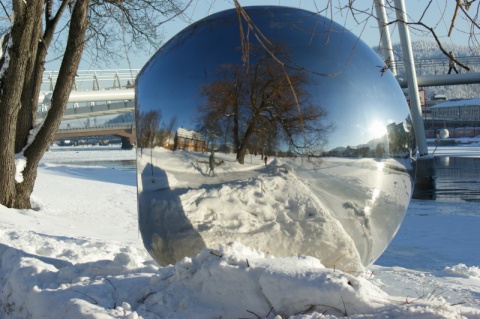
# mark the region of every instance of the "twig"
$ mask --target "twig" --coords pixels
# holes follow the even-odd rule
[[[150,292],[136,302],[140,303],[138,304],[143,304],[146,300],[147,299],[152,295],[156,293],[155,291],[151,290]]]
[[[105,280],[110,283],[110,284],[113,288],[115,292],[117,291],[116,287],[115,287],[109,278],[105,277]]]
[[[347,309],[346,311],[346,306],[342,296],[340,296],[344,307],[344,315],[347,316],[348,316]]]
[[[461,67],[470,72],[470,68],[466,65],[462,63],[455,58],[452,57],[444,48],[440,40],[435,32],[433,28],[429,27],[425,24],[422,22],[406,22],[398,20],[391,21],[393,22],[388,23],[388,25],[396,23],[404,23],[408,26],[413,25],[417,25],[422,27],[429,31],[434,38],[439,48],[445,56],[449,57],[449,59],[453,61]]]
[[[249,310],[246,310],[247,312],[252,314],[256,316],[258,319],[262,319],[262,317],[261,317],[254,312]],[[272,313],[273,309],[273,307],[271,307],[269,312],[268,312],[266,316],[263,317],[263,319],[269,318],[267,317]]]
[[[449,38],[454,27],[454,25],[458,12],[458,10],[461,5],[460,0],[457,0],[456,6],[455,9],[451,23],[448,34],[448,36]]]
[[[466,304],[466,301],[462,301],[457,303],[451,304],[451,306],[454,306]]]
[[[92,303],[96,305],[98,304],[98,301],[92,297],[80,291],[73,289],[71,290],[75,292],[76,292],[90,299],[91,301],[92,299]]]
[[[210,251],[210,254],[220,258],[224,256],[213,251]]]
[[[170,278],[174,276],[174,274],[172,274],[163,278],[162,277],[162,281]]]
[[[322,304],[313,304],[307,305],[310,307],[300,314],[305,314],[310,311],[314,310],[315,307],[328,308],[321,314],[325,314],[327,313],[327,309],[332,309],[344,315],[345,316],[347,316],[346,308],[342,297],[343,306],[344,304],[344,309],[343,311],[339,308]]]

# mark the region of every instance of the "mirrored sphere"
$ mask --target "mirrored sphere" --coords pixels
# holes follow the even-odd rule
[[[352,273],[358,272],[375,261],[385,249],[399,228],[410,200],[413,185],[412,150],[414,140],[408,106],[397,81],[374,51],[343,27],[320,15],[300,9],[272,6],[246,7],[243,16],[233,9],[214,14],[186,28],[161,47],[140,72],[136,84],[136,123],[139,227],[145,247],[156,261],[163,265],[176,262],[186,256],[194,256],[203,248],[217,249],[220,245],[235,241],[276,257],[307,255],[319,258],[324,265]]]

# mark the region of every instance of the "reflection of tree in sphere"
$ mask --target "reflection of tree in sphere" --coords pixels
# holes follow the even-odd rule
[[[449,138],[449,133],[448,129],[441,129],[439,132],[439,137],[443,139]]]
[[[410,115],[403,93],[391,71],[381,72],[384,63],[372,49],[343,27],[317,14],[300,9],[272,6],[246,7],[250,24],[233,9],[217,13],[186,28],[159,49],[138,75],[136,86],[136,111],[139,225],[144,245],[155,260],[162,264],[174,263],[186,256],[196,255],[203,248],[216,249],[220,245],[236,241],[273,256],[309,255],[318,258],[326,266],[356,274],[375,261],[385,249],[397,231],[409,204],[414,174],[411,162],[413,135]],[[215,149],[213,164],[208,158]],[[211,164],[216,174],[208,174]]]

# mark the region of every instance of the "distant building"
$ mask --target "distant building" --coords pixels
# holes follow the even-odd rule
[[[476,121],[480,120],[480,98],[471,98],[473,99],[450,100],[446,102],[441,103],[431,107],[432,119],[439,120],[457,120]]]
[[[173,150],[181,150],[202,152],[206,151],[207,147],[207,143],[204,135],[200,133],[182,128],[178,128],[175,135],[174,140],[174,145]]]
[[[480,135],[480,98],[474,98],[470,99],[457,99],[444,102],[431,107],[431,120],[433,123],[425,132],[427,138],[434,138],[438,137],[441,130],[447,129],[449,138],[472,137]]]

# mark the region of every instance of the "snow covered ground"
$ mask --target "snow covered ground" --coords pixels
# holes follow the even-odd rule
[[[480,318],[480,233],[480,211],[474,203],[412,200],[403,225],[389,248],[376,263],[357,278],[337,270],[324,268],[316,258],[305,256],[282,258],[270,258],[237,243],[231,243],[205,250],[170,266],[160,267],[151,259],[144,248],[138,231],[135,172],[109,168],[72,165],[72,161],[134,160],[135,151],[92,149],[87,151],[48,152],[42,163],[33,195],[34,205],[33,210],[15,210],[0,206],[0,247],[1,273],[0,318],[287,318],[455,318]],[[434,155],[447,156],[463,154],[480,158],[480,147],[439,147]]]

